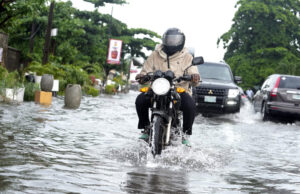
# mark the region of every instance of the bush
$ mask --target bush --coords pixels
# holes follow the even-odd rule
[[[115,94],[117,91],[115,85],[106,85],[105,89],[105,93],[108,94]]]
[[[35,75],[42,76],[45,72],[45,65],[44,67],[41,63],[34,61],[29,64],[30,65],[26,68],[26,72],[27,71],[35,72],[37,74]]]
[[[6,77],[8,73],[6,69],[0,65],[0,96],[3,95],[4,90],[5,86],[5,77]]]
[[[25,85],[24,100],[25,101],[34,101],[35,99],[35,92],[39,90],[39,84],[31,82],[27,82],[23,85]]]
[[[67,84],[78,84],[82,86],[83,87],[88,81],[89,80],[88,75],[85,71],[78,67],[70,65],[61,65],[61,69],[64,71],[65,75],[64,77],[60,77],[58,78],[60,81],[60,91],[65,91]]]
[[[3,67],[1,67],[0,72],[0,88],[16,88],[23,87],[23,80],[19,73],[20,72],[15,71],[11,72],[7,72]]]
[[[88,75],[85,71],[80,68],[75,66],[67,65],[67,69],[66,73],[67,77],[66,77],[68,84],[80,84],[82,87],[88,80]]]
[[[12,72],[8,72],[5,68],[0,65],[0,98],[1,100],[4,96],[5,98],[5,88],[9,88],[13,89],[23,87],[23,81],[22,76],[20,76],[19,72],[16,71]]]
[[[8,72],[7,71],[5,67],[4,69],[4,67],[0,65],[0,81],[2,81]]]
[[[97,78],[100,78],[102,81],[105,76],[105,75],[104,71],[102,67],[99,63],[89,64],[91,63],[86,63],[84,64],[80,64],[79,66],[86,71],[89,75],[93,75]]]
[[[23,82],[21,78],[20,77],[19,73],[16,71],[8,73],[6,77],[5,78],[5,87],[8,88],[14,88],[23,87]]]
[[[54,63],[51,63],[44,65],[38,62],[33,62],[28,66],[29,67],[25,70],[35,72],[39,75],[48,74],[54,75],[54,79],[58,79],[60,81],[58,94],[62,96],[64,92],[67,85],[68,84],[79,84],[83,87],[88,81],[88,76],[87,72],[82,69],[78,66],[72,65],[62,65]]]
[[[83,87],[83,89],[85,93],[85,94],[90,95],[94,97],[98,96],[99,94],[99,90],[98,90],[92,86],[88,85],[87,85]]]
[[[115,77],[114,77],[113,81],[115,81],[115,83],[121,86],[126,85],[127,81],[122,79],[122,77],[123,76],[119,75]]]

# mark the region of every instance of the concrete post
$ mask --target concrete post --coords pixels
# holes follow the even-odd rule
[[[81,101],[82,94],[81,87],[79,84],[68,84],[65,90],[65,100],[64,98],[65,103],[65,107],[67,108],[74,109],[79,108]]]

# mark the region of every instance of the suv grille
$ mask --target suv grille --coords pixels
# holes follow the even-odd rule
[[[227,95],[226,89],[217,89],[205,88],[197,87],[196,90],[196,94],[201,95],[205,95],[210,96],[208,95],[217,96],[223,96]]]

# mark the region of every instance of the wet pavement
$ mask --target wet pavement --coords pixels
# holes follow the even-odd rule
[[[161,156],[153,158],[149,149],[146,144],[138,139],[137,120],[134,103],[137,92],[113,96],[83,97],[80,108],[75,110],[71,110],[63,108],[64,103],[63,98],[54,98],[53,104],[49,107],[45,107],[29,102],[17,105],[0,104],[0,193],[300,193],[300,122],[291,123],[271,122],[262,122],[259,113],[255,114],[249,102],[239,112],[241,113],[209,118],[197,116],[194,126],[191,141],[192,147],[188,148],[178,142],[164,150]]]

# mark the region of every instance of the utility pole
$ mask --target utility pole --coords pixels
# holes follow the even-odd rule
[[[108,36],[108,47],[107,52],[109,48],[109,44],[111,37],[112,31],[111,33],[112,29],[112,22],[113,16],[112,18],[113,12],[113,6],[112,6],[110,18],[110,23],[108,24],[109,26],[108,31],[109,29]],[[109,63],[108,62],[108,53],[106,56],[106,61],[105,59],[106,66],[105,70],[106,76],[105,83],[107,80],[109,72],[111,69],[111,67]]]
[[[111,33],[112,29],[112,25],[113,13],[113,7],[112,5],[111,14],[110,20],[109,31],[109,40],[111,37],[112,31]]]
[[[44,46],[43,55],[42,64],[46,64],[48,61],[49,52],[50,46],[51,33],[52,25],[53,16],[54,6],[55,2],[53,1],[55,0],[51,1],[49,14],[48,19],[48,24],[46,32],[45,42]]]

